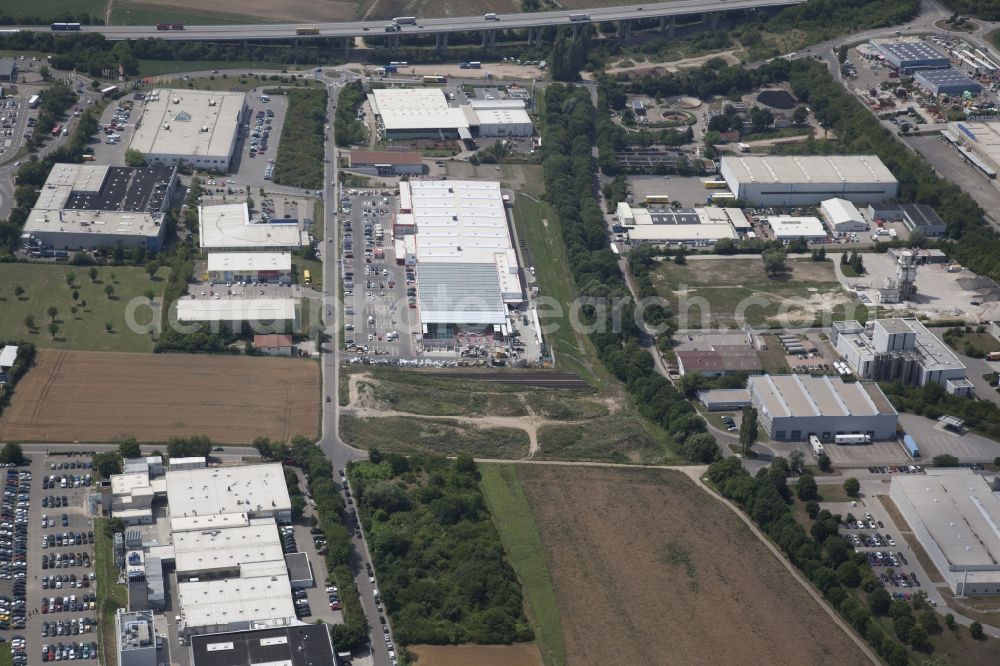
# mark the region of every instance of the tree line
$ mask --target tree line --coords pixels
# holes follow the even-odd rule
[[[380,589],[386,610],[392,617],[394,633],[400,643],[456,644],[461,643],[498,644],[533,640],[534,636],[523,611],[523,596],[516,576],[507,559],[479,486],[480,475],[471,457],[463,455],[454,460],[433,456],[384,455],[373,449],[369,461],[351,464],[348,473],[380,580]]]
[[[743,468],[740,459],[732,457],[711,463],[707,472],[708,479],[726,497],[738,504],[785,554],[791,563],[801,570],[839,613],[873,648],[891,666],[904,666],[910,662],[906,644],[918,650],[931,651],[929,635],[939,630],[935,613],[925,604],[892,600],[869,565],[864,554],[853,550],[839,533],[842,517],[819,507],[819,498],[816,480],[807,472],[800,472],[794,490],[799,500],[806,503],[807,514],[812,522],[808,531],[794,517],[792,511],[792,491],[787,482],[792,469],[788,461],[778,456],[770,466],[753,475]],[[893,619],[893,633],[888,632],[880,620],[883,615]]]
[[[288,97],[288,108],[283,126],[274,169],[273,179],[274,183],[309,189],[320,189],[323,184],[324,144],[322,139],[325,133],[327,94],[325,88],[299,89],[279,89],[264,91],[271,95],[282,94]]]
[[[342,147],[347,147],[364,143],[367,138],[367,130],[365,125],[356,115],[366,99],[366,95],[361,81],[351,81],[343,86],[337,100],[334,123],[334,129],[336,145]]]
[[[598,324],[590,337],[602,362],[627,388],[641,414],[667,430],[674,446],[683,455],[698,462],[709,462],[718,456],[718,446],[693,408],[667,380],[655,372],[653,357],[639,345],[640,332],[634,321],[634,304],[615,254],[609,249],[603,216],[598,203],[591,148],[597,137],[595,110],[588,92],[582,88],[553,84],[546,91],[539,109],[542,115],[543,163],[547,199],[559,216],[571,275],[580,295],[586,297],[626,299],[627,303],[622,310],[620,330],[616,330],[610,312],[587,306],[581,312],[586,324]],[[640,293],[648,292],[640,282]]]

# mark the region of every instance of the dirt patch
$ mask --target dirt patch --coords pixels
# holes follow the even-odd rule
[[[164,442],[171,436],[204,435],[219,443],[246,444],[261,435],[285,441],[296,435],[315,436],[318,430],[320,406],[319,367],[314,362],[292,359],[171,354],[166,355],[38,350],[36,364],[20,382],[11,403],[0,418],[0,441],[110,441],[118,437],[133,436],[144,442]]]
[[[864,655],[730,509],[710,498],[681,473],[664,470],[524,465],[517,472],[533,510],[544,545],[566,637],[567,663],[576,665],[635,664],[671,663],[766,663],[771,665],[864,663]],[[795,636],[794,640],[775,640],[775,636]]]
[[[648,62],[622,66],[613,65],[605,70],[607,74],[624,73],[634,73],[639,75],[652,74],[662,74],[666,72],[676,73],[682,69],[687,69],[699,67],[716,58],[720,58],[730,65],[739,64],[740,60],[736,55],[735,49],[726,51],[672,61],[662,62]],[[690,107],[686,106],[680,108],[696,108],[700,104]]]
[[[797,103],[796,99],[788,91],[781,89],[763,90],[756,98],[759,103],[776,109],[785,110],[793,109]]]
[[[412,663],[421,666],[467,666],[473,664],[477,666],[541,666],[543,662],[536,646],[532,644],[515,644],[511,645],[457,645],[453,646],[419,645],[409,646],[408,649],[413,657]]]
[[[208,5],[199,0],[128,0],[129,4],[150,7],[168,7],[173,11],[186,9],[196,11],[210,10],[219,13],[228,13],[291,21],[331,21],[355,19],[360,3],[355,2],[331,0],[317,0],[306,3],[296,0],[218,0]]]

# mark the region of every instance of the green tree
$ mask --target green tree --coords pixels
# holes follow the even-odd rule
[[[27,314],[24,319],[24,325],[27,329],[32,330],[35,328],[35,317],[31,314]]]
[[[757,441],[758,419],[758,415],[757,411],[754,407],[750,406],[744,410],[740,427],[739,438],[743,456],[747,457],[751,454],[753,445]]]
[[[983,640],[985,636],[983,628],[980,622],[974,620],[969,627],[970,635],[973,639],[978,640]]]
[[[804,469],[804,455],[800,450],[796,450],[789,453],[788,462],[790,471],[796,475],[801,474]]]
[[[891,602],[891,598],[887,590],[881,587],[878,587],[870,593],[868,597],[869,607],[872,613],[876,615],[884,615],[888,612]]]
[[[88,270],[88,275],[92,282],[96,282],[98,275],[98,269],[92,266]]]
[[[792,117],[792,121],[797,125],[805,125],[808,119],[808,110],[803,106],[798,106],[793,112]]]
[[[138,458],[142,456],[140,444],[133,438],[127,438],[120,441],[118,445],[119,454],[124,458]]]
[[[42,64],[39,68],[39,74],[44,81],[49,81],[51,78],[50,68],[46,64]]]
[[[131,148],[126,151],[125,158],[125,165],[132,167],[140,167],[145,166],[146,162],[144,154],[141,151]]]
[[[945,616],[945,622],[948,629],[953,631],[957,629],[958,626],[954,616],[952,613],[947,613]]]
[[[16,285],[14,289],[14,293],[16,297],[20,300],[23,295],[25,294],[25,291],[23,287],[19,285]]]
[[[24,455],[21,445],[13,442],[8,442],[0,451],[0,463],[19,465],[26,464],[27,460]]]
[[[853,497],[857,497],[860,490],[860,484],[858,480],[854,477],[850,477],[843,482],[843,487],[848,496]]]
[[[818,489],[813,474],[805,473],[801,475],[796,483],[796,493],[799,498],[804,501],[814,500],[818,499]]]
[[[817,458],[817,464],[820,470],[825,472],[829,472],[832,468],[830,459],[828,455],[822,452]]]
[[[957,467],[961,464],[958,458],[951,454],[941,454],[932,458],[932,462],[935,467]]]
[[[105,286],[104,291],[108,299],[111,300],[115,292],[114,286],[110,284]]]
[[[120,454],[118,452],[110,451],[108,452],[99,452],[94,454],[92,458],[93,466],[102,477],[106,479],[113,475],[122,473],[122,463]]]
[[[75,273],[72,272],[68,272],[65,277],[68,286],[73,288],[76,278]]]
[[[47,329],[51,336],[54,341],[58,333],[60,328],[58,322],[52,321],[48,324]]]
[[[110,321],[106,321],[104,327],[105,325],[105,330],[108,334],[112,333],[114,329],[113,324],[114,323]]]
[[[861,573],[858,565],[851,561],[841,563],[837,570],[837,574],[843,586],[850,588],[854,588],[861,584]]]
[[[47,309],[47,314],[52,322],[55,320],[58,314],[58,309],[54,306],[49,306]]]
[[[762,132],[767,130],[774,122],[774,114],[769,110],[755,106],[750,109],[750,120],[752,128],[754,132]]]
[[[786,262],[787,254],[783,249],[770,249],[765,251],[761,254],[767,276],[774,276],[786,272],[787,268]]]

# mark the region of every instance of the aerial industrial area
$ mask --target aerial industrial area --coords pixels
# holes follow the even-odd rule
[[[1000,9],[966,0],[673,0],[642,5],[531,1],[449,7],[439,2],[385,6],[366,0],[323,5],[223,0],[219,5],[83,0],[78,8],[16,1],[0,10],[0,464],[7,470],[0,531],[0,666],[82,659],[108,666],[443,666],[754,663],[995,664],[1000,632],[1000,371]]]

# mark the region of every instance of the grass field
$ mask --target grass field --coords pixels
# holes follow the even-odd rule
[[[478,427],[444,419],[428,419],[404,417],[389,417],[367,418],[348,415],[340,415],[340,435],[345,442],[352,446],[366,450],[376,448],[384,452],[393,452],[409,455],[421,453],[430,453],[448,456],[467,453],[476,457],[507,458],[520,458],[527,455],[529,448],[529,439],[527,433],[518,429],[499,427]]]
[[[7,0],[0,8],[4,14],[17,20],[24,18],[38,18],[45,22],[49,22],[61,17],[68,15],[80,16],[85,13],[98,18],[103,18],[107,0]]]
[[[95,544],[95,571],[97,579],[97,610],[99,650],[102,664],[117,664],[115,629],[115,613],[117,608],[128,608],[127,587],[117,584],[118,570],[114,562],[112,540],[106,533],[108,519],[98,517],[94,522]]]
[[[0,646],[0,666],[13,666],[13,656],[11,647],[9,643],[6,643]]]
[[[189,24],[240,24],[273,22],[265,15],[254,15],[249,11],[243,13],[205,10],[204,7],[211,7],[215,10],[226,7],[226,2],[206,5],[202,3],[187,3],[183,1],[173,3],[169,0],[148,3],[143,0],[111,0],[113,4],[109,24],[114,25],[151,25],[162,22]]]
[[[539,451],[535,457],[539,459],[605,461],[622,463],[629,462],[640,462],[648,464],[674,464],[682,461],[670,454],[670,450],[665,441],[650,431],[643,420],[630,416],[616,415],[599,419],[583,424],[547,425],[540,427],[538,434]]]
[[[40,347],[102,351],[151,351],[154,343],[150,334],[133,332],[126,323],[126,312],[131,299],[142,298],[150,290],[159,298],[170,269],[161,268],[152,281],[144,268],[128,267],[99,267],[96,282],[90,279],[87,267],[50,264],[0,264],[0,338],[30,340]],[[46,312],[50,306],[58,309],[55,319],[60,328],[54,338],[47,329],[51,319]],[[135,318],[141,324],[149,323],[151,317],[148,306],[137,309]],[[28,314],[34,317],[35,328],[29,329],[24,324]],[[114,288],[113,298],[109,299],[104,291],[108,284]],[[68,286],[67,276],[72,273],[75,277],[73,289]],[[19,298],[14,292],[19,285],[25,291]],[[79,292],[79,299],[75,303],[72,297],[74,290]],[[113,332],[108,333],[105,327],[110,321]],[[78,311],[73,315],[71,308],[75,305]]]
[[[566,654],[558,606],[544,555],[541,538],[529,504],[517,476],[515,465],[484,464],[479,466],[481,477],[481,488],[498,530],[507,556],[521,583],[524,592],[528,617],[536,636],[536,643],[546,666],[559,666],[566,663]]]
[[[567,663],[582,666],[613,664],[768,664],[773,666],[863,663],[865,657],[734,513],[710,497],[683,474],[666,470],[520,465],[515,470],[531,509],[543,546],[564,633]]]
[[[963,332],[955,335],[949,334],[945,336],[945,340],[952,348],[960,353],[968,355],[970,350],[975,354],[984,355],[993,352],[1000,351],[1000,342],[989,333],[985,332]]]
[[[286,442],[295,435],[313,436],[318,432],[320,400],[319,365],[307,360],[258,357],[169,354],[138,354],[39,350],[35,365],[19,383],[9,406],[0,418],[0,441],[102,442],[132,436],[143,442],[166,442],[171,436],[204,435],[218,443],[247,444],[259,435]]]
[[[806,259],[788,260],[789,273],[773,278],[767,277],[760,259],[690,259],[684,266],[665,261],[653,274],[654,285],[661,295],[669,299],[678,317],[680,328],[738,328],[748,323],[753,326],[809,324],[824,317],[830,320],[866,318],[867,312],[864,306],[856,303],[837,281],[832,262],[816,262]]]
[[[605,387],[613,380],[598,359],[590,341],[586,336],[576,333],[569,324],[568,307],[578,296],[575,286],[567,274],[568,261],[562,236],[561,225],[554,211],[548,204],[540,203],[521,193],[515,197],[514,216],[518,238],[527,243],[540,288],[540,295],[557,299],[562,306],[562,317],[555,317],[552,312],[544,322],[556,330],[546,335],[546,341],[554,347],[556,368],[563,371],[575,372],[597,388]]]

